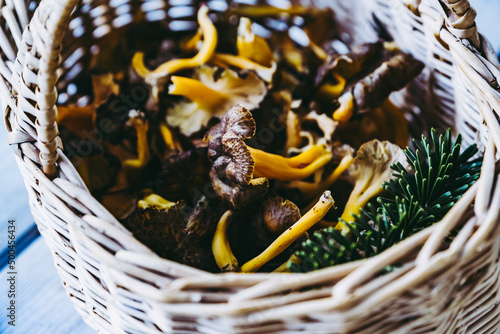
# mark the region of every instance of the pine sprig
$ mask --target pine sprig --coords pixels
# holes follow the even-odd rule
[[[416,150],[406,149],[405,154],[412,169],[406,169],[400,162],[391,166],[394,171],[393,178],[383,184],[383,188],[392,194],[392,198],[378,196],[376,203],[367,205],[350,225],[346,223],[350,230],[349,235],[344,235],[339,231],[331,227],[315,232],[311,238],[304,243],[296,255],[301,260],[300,264],[289,262],[288,267],[293,272],[305,272],[373,256],[440,220],[456,202],[479,178],[483,158],[474,158],[478,151],[476,145],[471,145],[461,153],[462,143],[461,135],[453,142],[450,129],[443,135],[438,135],[432,128],[429,141],[424,135],[420,140],[413,140]]]

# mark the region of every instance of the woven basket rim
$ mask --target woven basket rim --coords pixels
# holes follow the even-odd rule
[[[245,275],[238,273],[217,274],[194,268],[166,259],[160,258],[136,239],[111,215],[102,213],[104,207],[95,200],[83,203],[94,207],[86,214],[81,212],[68,226],[70,234],[87,233],[91,230],[100,231],[96,226],[103,222],[102,230],[112,236],[119,236],[129,240],[128,249],[118,250],[112,258],[107,254],[97,254],[98,249],[89,243],[84,245],[97,251],[94,255],[104,265],[118,269],[124,264],[152,270],[155,265],[167,273],[166,267],[173,267],[178,275],[167,289],[157,288],[165,293],[155,300],[163,302],[169,292],[180,291],[186,286],[204,284],[208,289],[213,284],[232,283],[237,282],[247,287],[230,297],[226,307],[234,307],[235,303],[251,299],[268,297],[270,288],[279,291],[278,282],[284,282],[282,289],[303,283],[323,279],[329,275],[335,283],[331,293],[345,302],[350,292],[357,289],[380,270],[400,259],[405,258],[419,246],[424,245],[411,265],[415,272],[411,275],[402,274],[415,285],[419,284],[418,278],[438,268],[448,268],[452,266],[452,262],[470,258],[475,254],[477,246],[495,236],[500,232],[495,222],[498,218],[498,207],[495,213],[495,201],[500,201],[499,163],[493,151],[500,146],[500,127],[495,110],[500,110],[500,94],[498,90],[499,66],[495,53],[487,40],[478,33],[474,21],[475,13],[466,0],[459,0],[453,4],[443,0],[401,0],[424,21],[434,22],[434,34],[438,42],[446,45],[464,74],[472,83],[471,89],[477,100],[478,106],[486,122],[490,135],[486,150],[484,171],[488,174],[480,179],[462,198],[441,221],[402,241],[374,257],[306,273],[254,273]],[[60,149],[54,125],[54,112],[55,77],[63,34],[71,13],[78,0],[42,0],[33,17],[29,29],[24,31],[11,78],[12,90],[6,95],[3,81],[0,85],[2,97],[7,96],[5,120],[9,131],[9,141],[26,169],[23,173],[32,180],[26,185],[38,190],[39,183],[48,190],[44,196],[55,203],[62,203],[67,211],[71,203],[81,204],[90,197],[80,192],[87,189],[80,178],[75,190],[65,178],[69,175],[76,180],[79,176],[73,174],[69,160]],[[446,250],[440,250],[443,235],[457,224],[475,199],[477,204],[472,213],[475,219],[464,223],[468,229],[478,229]],[[28,111],[17,101],[22,95],[34,97],[38,104],[34,111],[38,121],[29,132],[13,122],[28,122],[22,118]],[[36,91],[27,91],[25,87],[35,83],[29,73],[33,64],[38,67]],[[38,62],[29,52],[33,45],[41,52]],[[62,174],[56,175],[54,165],[57,160]],[[151,264],[141,264],[140,259],[151,258]],[[328,304],[328,309],[334,309],[342,304]]]

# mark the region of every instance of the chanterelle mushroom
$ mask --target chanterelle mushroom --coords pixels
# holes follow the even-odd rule
[[[144,66],[144,55],[141,51],[136,53],[132,61],[132,65],[136,72],[140,77],[144,78],[146,82],[152,86],[153,95],[157,100],[159,91],[166,82],[167,78],[174,73],[178,72],[185,69],[194,68],[207,62],[213,55],[217,45],[217,30],[208,16],[209,7],[202,5],[198,12],[198,21],[204,37],[204,41],[202,46],[198,53],[193,58],[185,59],[173,59],[161,65],[153,71],[151,71]]]
[[[261,150],[246,146],[243,140],[252,138],[255,131],[255,122],[250,112],[242,106],[238,105],[230,110],[223,118],[220,124],[212,128],[205,136],[209,143],[209,156],[221,160],[214,162],[212,169],[223,175],[231,181],[240,184],[247,184],[258,181],[253,180],[254,172],[256,177],[268,179],[274,179],[286,181],[305,179],[330,162],[332,154],[323,147],[315,145],[296,156],[287,158],[280,155],[269,153]]]
[[[359,72],[363,72],[381,61],[383,57],[384,49],[384,45],[381,41],[374,43],[368,43],[359,45],[354,47],[349,54],[341,55],[336,53],[330,54],[323,64],[318,70],[315,80],[315,86],[319,87],[336,75],[347,80],[349,80]]]
[[[331,163],[333,163],[334,168],[328,173],[323,169],[318,170],[314,175],[314,179],[309,182],[303,180],[288,182],[284,186],[289,189],[298,189],[301,193],[301,200],[310,201],[320,195],[325,189],[329,189],[349,167],[352,163],[354,159],[353,156],[354,151],[349,145],[341,145],[333,148],[332,154],[333,156],[332,161],[327,167],[331,167]]]
[[[244,264],[241,268],[241,272],[255,272],[270,260],[278,255],[325,216],[328,211],[334,206],[334,201],[331,195],[330,191],[325,191],[315,206],[311,209],[294,224],[284,232],[265,250],[261,254]]]
[[[138,203],[137,209],[122,222],[134,235],[138,239],[162,257],[183,263],[201,269],[213,272],[219,272],[212,254],[205,251],[209,246],[218,221],[222,214],[221,209],[216,203],[210,203],[203,195],[194,206],[189,206],[183,201],[175,203],[167,200],[156,194],[150,194]]]
[[[338,100],[340,106],[333,114],[333,118],[342,122],[346,122],[356,113],[363,113],[373,108],[376,108],[382,105],[392,92],[397,91],[403,88],[423,71],[424,65],[410,54],[399,53],[383,63],[371,73],[347,89]]]
[[[169,94],[183,96],[190,100],[177,103],[172,109],[168,110],[167,117],[167,122],[172,126],[178,126],[183,134],[189,136],[198,131],[213,117],[221,118],[228,109],[237,104],[240,104],[251,110],[257,108],[264,98],[267,92],[266,84],[253,72],[246,73],[245,76],[239,76],[237,72],[229,69],[219,69],[215,67],[203,66],[196,71],[194,78],[187,78],[174,76],[171,78],[173,83],[169,88]]]
[[[97,75],[92,75],[93,98],[94,97],[92,104],[85,106],[70,105],[68,106],[58,106],[57,121],[58,125],[63,125],[83,138],[88,137],[88,133],[91,133],[99,122],[98,115],[96,115],[96,108],[103,104],[115,94],[119,94],[119,86],[114,81],[114,77],[110,72],[105,74]]]
[[[400,162],[403,166],[409,166],[404,151],[396,145],[386,141],[382,142],[377,140],[373,140],[362,145],[358,151],[356,157],[351,165],[349,169],[349,174],[355,181],[354,188],[349,198],[343,213],[338,223],[335,228],[343,231],[343,233],[348,233],[349,229],[345,224],[354,221],[353,215],[358,215],[363,207],[365,207],[369,200],[379,194],[383,191],[382,184],[391,178],[391,172],[390,165]]]
[[[313,145],[307,150],[294,157],[286,158],[280,155],[265,152],[261,150],[250,148],[250,151],[256,162],[255,172],[256,176],[286,181],[293,180],[298,180],[306,178],[312,175],[319,169],[325,166],[332,158],[332,154],[322,147],[317,145]]]
[[[319,114],[314,110],[306,115],[301,121],[293,111],[289,111],[287,122],[287,136],[288,141],[287,150],[288,154],[299,153],[303,152],[309,149],[314,145],[327,147],[329,151],[332,145],[332,137],[335,132],[339,122],[334,120],[325,114]],[[304,130],[308,127],[312,126],[320,130],[321,134],[317,131],[312,131]],[[308,142],[305,146],[301,146],[304,139]]]
[[[255,132],[255,122],[250,112],[244,107],[240,105],[236,105],[223,116],[220,123],[209,130],[205,136],[205,140],[208,141],[208,157],[213,162],[210,174],[210,178],[214,189],[220,201],[234,210],[240,209],[259,198],[264,196],[267,192],[268,186],[268,182],[266,178],[253,179],[253,174],[255,166],[255,162],[249,149],[245,144],[243,140],[251,138]]]
[[[131,111],[129,115],[131,116],[128,122],[131,126],[135,128],[137,136],[137,154],[138,154],[136,159],[128,159],[122,164],[126,168],[133,168],[138,169],[142,168],[146,166],[150,159],[150,152],[148,144],[147,134],[148,130],[148,122],[145,118],[144,113],[136,111]]]
[[[292,202],[281,197],[269,197],[255,204],[247,209],[237,213],[234,218],[238,225],[238,246],[235,250],[239,260],[243,263],[255,257],[268,247],[281,234],[299,220],[301,216],[299,208]],[[273,269],[280,264],[293,253],[294,246],[290,248],[266,266]]]
[[[266,40],[256,35],[251,29],[252,23],[250,19],[243,17],[239,21],[237,43],[238,55],[249,59],[257,63],[267,67],[271,67],[274,58],[271,50]]]
[[[211,58],[211,62],[216,65],[224,67],[229,66],[242,70],[246,70],[253,71],[263,80],[268,83],[272,83],[274,75],[277,69],[277,63],[274,61],[272,62],[270,67],[263,66],[245,57],[222,53],[217,53]]]
[[[335,137],[342,142],[346,143],[358,149],[362,144],[374,139],[385,140],[392,142],[403,148],[407,146],[410,138],[409,129],[409,123],[405,116],[404,110],[400,108],[387,99],[381,107],[372,109],[359,117],[354,118],[347,122],[341,123],[335,133]]]

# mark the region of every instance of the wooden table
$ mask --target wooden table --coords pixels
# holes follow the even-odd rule
[[[6,143],[6,131],[2,123],[0,127],[0,154],[2,158],[0,166],[0,182],[1,186],[0,201],[0,333],[7,334],[11,333],[20,334],[85,334],[96,333],[86,325],[73,307],[65,292],[60,279],[56,272],[50,251],[39,234],[28,206],[28,196],[20,173],[18,169],[11,149]],[[15,327],[9,326],[6,311],[10,301],[8,294],[10,287],[8,280],[10,270],[7,266],[7,227],[10,219],[15,220],[16,236],[16,251],[15,268],[16,276],[16,314]]]

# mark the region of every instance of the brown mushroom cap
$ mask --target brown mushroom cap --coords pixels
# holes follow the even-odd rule
[[[256,125],[251,113],[243,105],[236,105],[227,112],[222,118],[220,123],[209,130],[205,136],[204,140],[208,142],[208,158],[213,162],[210,177],[214,189],[220,201],[227,205],[233,210],[237,210],[251,203],[257,198],[264,196],[267,192],[268,186],[268,182],[266,178],[253,179],[253,174],[255,166],[255,161],[249,149],[243,141],[254,136]]]
[[[374,43],[366,43],[354,47],[349,54],[344,55],[336,54],[330,54],[324,63],[319,69],[315,79],[315,85],[318,86],[323,83],[330,73],[335,72],[339,74],[346,79],[350,79],[360,71],[364,71],[380,62],[383,57],[384,46],[382,42],[378,42]]]
[[[132,214],[122,221],[125,227],[133,233],[135,237],[162,257],[204,270],[212,272],[220,272],[211,253],[205,250],[210,248],[211,240],[218,222],[225,209],[213,202],[202,196],[193,208],[182,201],[161,209],[155,206],[149,206],[145,208],[138,207]]]
[[[258,218],[259,224],[271,234],[274,236],[272,240],[273,242],[276,236],[282,233],[301,218],[300,209],[292,202],[279,197],[272,197],[263,203],[261,214]]]
[[[204,141],[208,141],[208,157],[213,163],[212,170],[216,171],[218,176],[224,178],[241,185],[248,185],[253,176],[255,162],[248,148],[243,140],[251,138],[255,132],[255,122],[251,114],[246,108],[241,105],[237,105],[232,108],[224,115],[219,124],[211,128],[204,137]]]
[[[294,224],[301,218],[300,209],[292,202],[281,197],[268,197],[260,203],[255,203],[247,209],[236,214],[235,219],[238,223],[238,245],[235,249],[238,259],[243,262],[247,261],[256,256],[268,247],[277,237]],[[272,270],[285,261],[295,250],[295,246],[291,247],[268,265],[264,270]],[[295,244],[299,245],[303,238]]]
[[[208,142],[209,151],[208,154],[209,158],[215,160],[216,157],[224,153],[221,149],[222,137],[227,133],[234,133],[235,135],[243,140],[252,138],[255,133],[256,127],[255,121],[250,111],[242,105],[236,105],[229,110],[222,118],[219,124],[212,127],[205,135],[204,140]]]
[[[210,173],[210,177],[212,182],[212,186],[220,201],[234,211],[239,210],[250,205],[260,198],[264,197],[268,190],[269,185],[268,180],[264,178],[252,179],[248,185],[241,185],[219,178],[216,172],[213,169]]]
[[[153,188],[156,193],[171,201],[186,200],[190,200],[203,190],[206,185],[210,183],[208,175],[211,168],[211,164],[207,157],[207,148],[202,147],[178,154],[169,156],[163,163],[162,170],[156,177]]]

